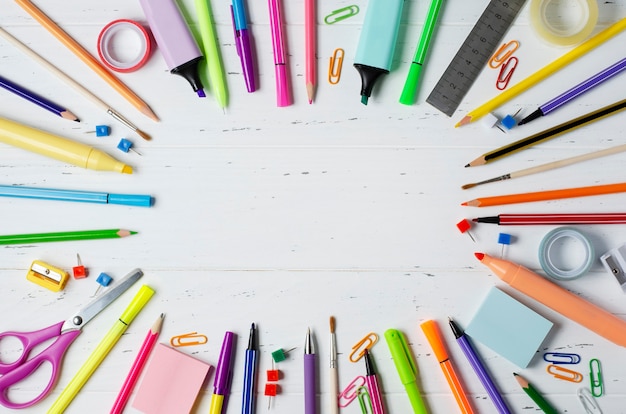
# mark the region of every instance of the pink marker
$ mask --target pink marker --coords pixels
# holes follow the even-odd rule
[[[171,73],[184,77],[190,84],[199,97],[206,97],[198,72],[198,64],[204,57],[201,52],[187,25],[175,0],[139,0],[159,49],[164,58]]]

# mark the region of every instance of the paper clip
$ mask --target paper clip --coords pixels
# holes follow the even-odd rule
[[[199,345],[207,343],[208,339],[205,335],[199,334],[196,332],[191,332],[186,334],[175,336],[170,339],[170,344],[175,347],[190,346],[195,345]],[[190,340],[194,338],[196,340]]]
[[[583,387],[577,390],[577,395],[581,404],[585,410],[586,414],[603,414],[597,402],[588,389]]]
[[[564,353],[548,352],[543,354],[543,359],[547,362],[558,365],[561,364],[577,364],[582,360],[578,354],[568,353]]]
[[[338,83],[340,79],[343,61],[344,56],[345,52],[342,48],[335,49],[333,54],[330,58],[329,64],[328,79],[329,83],[334,85]]]
[[[377,334],[373,332],[370,332],[356,344],[352,348],[352,352],[349,357],[349,360],[354,363],[358,361],[363,357],[365,349],[370,350],[373,346],[377,342],[379,338]],[[358,350],[360,352],[354,357]]]
[[[356,5],[351,5],[333,11],[328,15],[324,18],[325,24],[333,24],[335,23],[353,16],[359,13],[359,7]]]
[[[497,79],[496,84],[497,89],[503,90],[507,87],[510,80],[516,68],[519,60],[515,57],[510,57],[506,62],[501,68]]]
[[[601,369],[600,361],[594,358],[590,360],[589,364],[590,370],[590,382],[591,394],[595,397],[599,397],[603,395],[603,377]]]
[[[488,63],[491,68],[495,69],[501,66],[519,47],[519,42],[515,40],[508,42],[503,44],[494,54],[491,58]]]
[[[358,389],[364,386],[366,382],[365,376],[356,376],[350,383],[340,394],[338,398],[338,403],[339,407],[344,408],[348,406],[352,401],[357,398]]]
[[[581,373],[568,369],[558,365],[551,364],[546,369],[548,373],[552,374],[555,378],[572,382],[578,383],[582,381],[583,377]]]
[[[370,396],[368,391],[366,387],[362,386],[357,389],[357,395],[359,402],[360,407],[363,414],[373,414],[373,409]]]

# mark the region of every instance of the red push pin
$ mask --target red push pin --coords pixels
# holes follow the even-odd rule
[[[469,231],[470,227],[471,229],[471,224],[467,219],[463,219],[463,220],[456,224],[457,227],[461,233],[467,233],[471,239],[475,242],[475,240],[471,233]]]
[[[77,255],[77,261],[78,265],[72,268],[73,272],[73,275],[75,279],[79,279],[86,278],[87,276],[87,271],[83,265],[80,257],[78,253]]]
[[[271,370],[267,370],[267,381],[270,382],[275,382],[279,381],[280,377],[280,373],[279,370],[273,369]]]
[[[269,397],[268,404],[268,410],[269,410],[271,406],[272,398],[276,396],[280,391],[280,386],[276,383],[266,383],[265,387],[264,394],[265,395]]]

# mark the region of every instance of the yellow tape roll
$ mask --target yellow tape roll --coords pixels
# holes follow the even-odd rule
[[[530,6],[530,17],[532,26],[540,37],[550,43],[562,46],[568,46],[580,43],[588,37],[595,27],[598,17],[598,9],[597,0],[533,0]],[[564,19],[573,12],[578,12],[579,18],[576,20]]]

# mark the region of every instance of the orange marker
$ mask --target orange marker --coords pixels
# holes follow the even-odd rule
[[[522,266],[506,260],[495,258],[483,253],[475,253],[476,258],[487,266],[501,279],[512,287],[559,313],[611,341],[618,345],[626,347],[626,321],[601,308]]]
[[[435,320],[428,320],[420,325],[429,342],[440,365],[451,389],[460,408],[462,413],[466,414],[470,414],[474,413],[466,394],[456,373],[450,359],[440,330]]]

